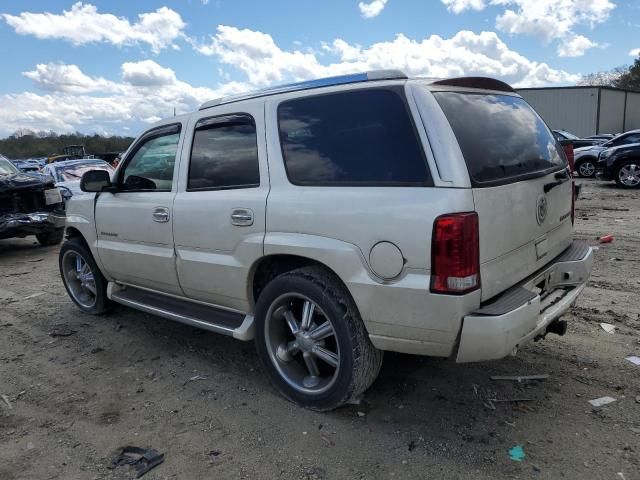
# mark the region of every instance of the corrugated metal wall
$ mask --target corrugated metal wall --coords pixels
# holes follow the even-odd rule
[[[577,88],[567,87],[527,89],[517,91],[536,109],[552,129],[564,129],[579,136],[584,137],[598,133],[619,133],[635,129],[640,129],[640,93],[594,87]],[[598,98],[601,102],[598,109]]]
[[[640,129],[640,93],[627,92],[627,99],[625,129],[626,130]]]
[[[530,103],[552,129],[563,129],[580,136],[587,136],[596,134],[598,109],[598,88],[550,88],[526,90],[521,90],[517,92]]]
[[[624,91],[601,89],[600,98],[600,109],[599,132],[604,133],[621,133],[625,130],[624,125],[625,93]]]

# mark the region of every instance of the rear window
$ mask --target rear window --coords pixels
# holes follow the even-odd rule
[[[402,88],[375,88],[312,96],[286,101],[279,106],[278,114],[280,138],[288,178],[293,184],[319,186],[385,186],[430,185],[431,181],[423,151],[409,112]]]
[[[513,182],[530,177],[541,175],[566,166],[565,160],[551,131],[537,114],[522,98],[506,95],[457,93],[453,92],[434,92],[435,97],[445,114],[458,141],[474,186],[488,186]]]

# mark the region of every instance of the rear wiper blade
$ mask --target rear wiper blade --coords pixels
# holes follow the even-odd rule
[[[543,188],[545,193],[547,193],[557,186],[558,186],[570,180],[571,178],[567,170],[563,170],[555,174],[557,181],[545,184]]]

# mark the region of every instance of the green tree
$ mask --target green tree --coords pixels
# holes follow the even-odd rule
[[[628,67],[626,71],[619,77],[614,81],[613,85],[619,88],[622,88],[630,90],[640,91],[640,57],[638,57],[632,66]]]

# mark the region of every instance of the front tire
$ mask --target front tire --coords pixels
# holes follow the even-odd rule
[[[579,175],[580,176],[586,178],[593,178],[596,173],[596,165],[594,160],[590,159],[587,159],[582,161],[577,165],[576,169]]]
[[[304,267],[278,276],[267,285],[259,297],[256,307],[256,345],[258,353],[271,381],[283,396],[297,404],[318,411],[326,411],[334,409],[361,395],[376,379],[382,364],[383,352],[375,348],[371,343],[357,309],[347,290],[333,274],[320,267]]]
[[[64,237],[64,228],[55,229],[55,230],[44,233],[36,234],[36,237],[39,243],[43,246],[51,246],[56,245],[60,243]]]
[[[640,162],[636,163],[637,162],[630,161],[619,165],[616,169],[614,177],[616,184],[624,188],[638,188],[640,185]]]
[[[110,304],[106,294],[107,282],[96,264],[90,251],[80,238],[72,238],[62,245],[59,255],[59,266],[64,285],[72,301],[84,312],[89,314],[98,315],[105,313],[108,309]]]

